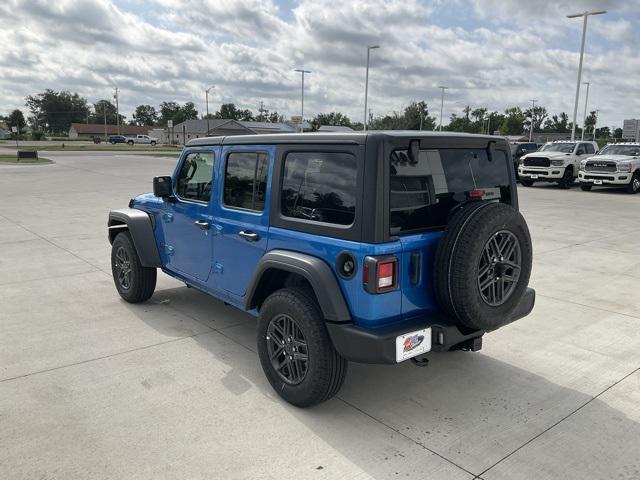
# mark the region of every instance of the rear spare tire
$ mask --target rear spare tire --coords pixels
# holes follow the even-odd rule
[[[465,327],[483,330],[493,330],[509,322],[511,317],[527,287],[531,271],[532,251],[531,239],[525,220],[519,212],[510,206],[502,203],[472,202],[459,209],[452,217],[437,249],[434,272],[434,281],[436,296],[442,309]]]

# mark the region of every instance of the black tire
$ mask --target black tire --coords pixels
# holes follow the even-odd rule
[[[635,194],[639,192],[640,192],[640,171],[636,171],[633,175],[631,180],[626,189],[627,193],[631,194]]]
[[[571,167],[567,167],[563,176],[558,182],[558,186],[559,185],[561,189],[569,189],[575,182],[574,173],[572,168]]]
[[[151,141],[150,143],[152,146],[156,146],[156,142],[155,141]]]
[[[157,275],[156,268],[150,267],[143,267],[141,264],[129,232],[125,231],[117,235],[112,244],[111,258],[112,274],[117,291],[124,300],[130,303],[137,303],[146,301],[152,296],[156,285]],[[128,276],[124,271],[128,271]]]
[[[260,361],[264,372],[273,389],[286,401],[298,407],[308,407],[326,401],[338,392],[344,381],[347,369],[347,361],[338,354],[332,343],[325,325],[325,320],[315,299],[310,292],[299,287],[281,289],[270,295],[261,306],[258,321],[257,344]],[[294,321],[298,337],[292,344],[287,342],[284,347],[280,347],[279,330],[274,326],[283,320],[287,321],[287,317]],[[306,369],[304,360],[299,360],[298,366],[285,366],[287,354],[304,355],[304,348],[307,352]],[[285,360],[279,363],[282,367],[279,372],[274,365],[279,360]],[[294,349],[297,343],[298,352],[288,352],[283,349]],[[290,375],[304,370],[304,375]],[[277,354],[280,349],[280,354],[271,359],[271,354]],[[301,337],[305,347],[299,341]]]
[[[129,146],[133,146],[134,144],[134,142],[132,141],[127,141],[127,143]]]
[[[591,184],[581,183],[580,186],[581,190],[586,191],[591,191],[592,187],[592,185]]]
[[[472,202],[455,213],[437,247],[434,271],[434,281],[436,297],[442,309],[464,326],[473,329],[489,331],[508,323],[528,284],[531,271],[532,249],[529,231],[522,215],[510,206],[502,203]],[[501,246],[505,241],[506,259],[496,256],[494,262],[487,250],[494,250],[494,242]],[[512,251],[508,252],[509,245],[516,245]]]
[[[534,182],[533,180],[528,179],[520,178],[520,184],[525,187],[529,187],[533,186]]]

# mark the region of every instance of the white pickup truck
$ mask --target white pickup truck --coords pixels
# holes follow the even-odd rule
[[[149,144],[155,146],[159,140],[157,138],[151,137],[148,135],[134,135],[136,136],[127,137],[126,141],[128,145],[141,144]]]
[[[618,143],[608,145],[601,150],[598,155],[587,158],[580,163],[579,172],[579,180],[582,190],[589,191],[594,186],[625,187],[628,193],[634,194],[640,192],[640,143]]]
[[[537,152],[530,153],[521,157],[518,172],[521,184],[528,187],[533,185],[535,181],[557,182],[561,188],[570,188],[578,177],[579,166],[582,159],[595,154],[598,150],[597,142],[587,141],[555,141],[544,144]]]

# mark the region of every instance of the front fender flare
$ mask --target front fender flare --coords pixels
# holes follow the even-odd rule
[[[124,208],[126,209],[110,210],[108,218],[109,240],[113,244],[113,240],[119,231],[124,229],[129,231],[142,266],[147,267],[162,267],[161,261],[154,234],[152,220],[148,213],[134,208]]]
[[[245,308],[249,310],[257,307],[258,290],[261,286],[262,277],[269,269],[281,270],[297,274],[305,278],[311,286],[317,298],[325,319],[334,322],[347,322],[352,320],[343,295],[334,273],[326,262],[317,257],[297,252],[282,250],[272,250],[264,255],[258,264],[249,284],[245,298]]]

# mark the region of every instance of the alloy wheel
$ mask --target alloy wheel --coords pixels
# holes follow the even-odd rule
[[[115,265],[118,284],[124,289],[129,289],[131,285],[131,276],[132,268],[130,259],[128,254],[124,247],[119,247],[116,252],[115,257]]]
[[[275,316],[270,322],[267,328],[266,340],[268,353],[272,366],[282,380],[289,385],[297,385],[303,381],[307,373],[309,364],[307,343],[304,335],[294,319],[290,316],[286,314],[280,314]]]
[[[522,254],[519,240],[511,231],[501,230],[492,235],[486,243],[483,249],[478,268],[477,284],[483,301],[491,306],[500,306],[507,301],[515,289],[519,279],[522,266]]]

